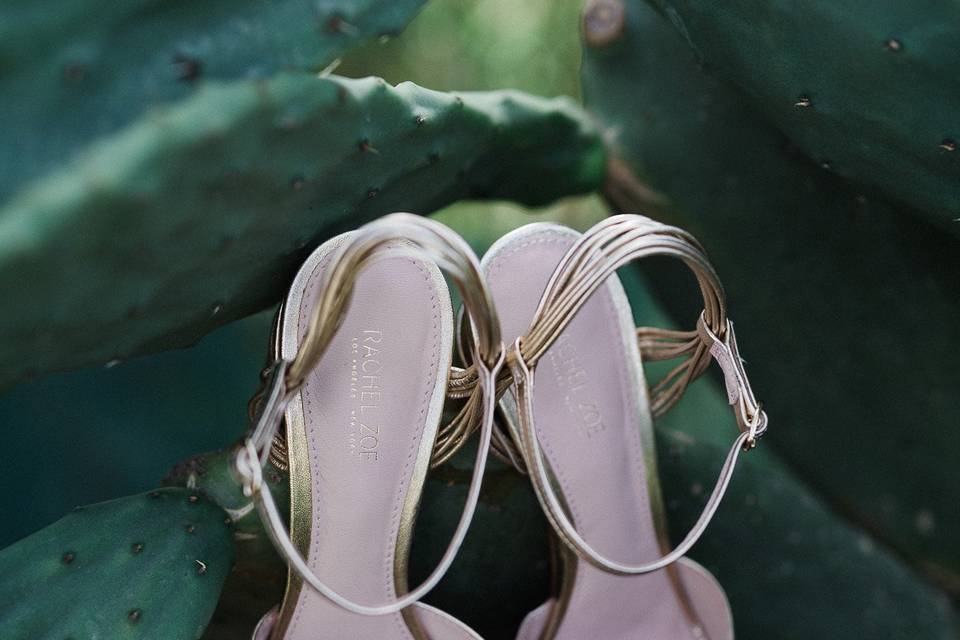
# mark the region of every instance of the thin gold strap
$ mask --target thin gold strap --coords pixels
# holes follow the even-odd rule
[[[454,417],[439,429],[430,458],[430,469],[437,468],[452,458],[479,428],[482,417],[482,395],[477,388],[477,376],[474,368],[466,369],[451,365],[448,375],[448,399],[463,402]],[[268,390],[267,385],[271,365],[280,357],[279,322],[283,309],[282,304],[275,317],[272,332],[274,336],[269,364],[261,373],[261,385],[248,402],[248,419],[253,421]],[[283,422],[274,437],[270,453],[270,463],[285,472],[289,467],[285,426]],[[495,421],[491,452],[511,464],[516,464],[511,457],[512,443]],[[505,369],[498,379],[498,399],[509,386],[509,374]],[[463,326],[463,306],[457,322]]]
[[[643,357],[650,360],[685,358],[651,389],[651,410],[655,418],[663,415],[679,401],[688,386],[709,368],[716,342],[724,343],[729,325],[725,313],[725,296],[718,277],[698,241],[686,231],[639,216],[624,215],[609,217],[591,229],[570,249],[556,269],[537,308],[536,315],[522,343],[523,355],[533,366],[589,297],[610,275],[630,261],[651,255],[669,255],[683,260],[696,275],[704,300],[704,310],[696,331],[679,331],[645,327],[637,329],[638,344]],[[526,464],[520,450],[522,438],[515,425],[507,421],[494,431],[494,453],[525,472]],[[742,427],[760,412],[739,363],[739,358],[725,358],[721,350],[715,350],[725,372],[740,366],[739,378],[747,387],[744,406],[738,413],[738,423]],[[471,366],[450,379],[448,398],[464,398],[476,383],[476,369]],[[505,369],[498,380],[498,398],[511,385],[510,373]],[[469,419],[472,407],[464,406],[453,422],[458,426]],[[724,365],[728,361],[735,366]]]
[[[252,497],[274,544],[291,569],[315,590],[343,609],[362,615],[383,615],[397,612],[418,601],[438,583],[449,568],[464,539],[476,508],[492,436],[496,381],[505,357],[498,320],[491,296],[481,275],[478,260],[467,244],[451,230],[437,222],[410,214],[392,214],[367,225],[351,235],[338,251],[333,266],[322,275],[320,298],[312,313],[305,337],[293,361],[279,360],[270,368],[265,392],[256,417],[244,443],[235,454],[234,472],[246,495]],[[357,275],[373,261],[382,257],[386,246],[395,246],[398,241],[415,254],[429,258],[446,271],[460,291],[475,335],[474,358],[477,365],[477,383],[469,394],[479,422],[480,442],[464,508],[449,545],[435,569],[422,584],[393,602],[371,605],[358,603],[343,596],[326,584],[311,568],[292,542],[268,485],[263,483],[262,470],[269,458],[272,445],[286,408],[322,356],[346,314]]]

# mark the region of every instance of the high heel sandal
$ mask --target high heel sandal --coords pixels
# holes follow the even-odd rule
[[[495,379],[504,361],[498,319],[475,256],[463,240],[440,223],[408,214],[393,214],[322,244],[303,264],[283,305],[276,332],[276,362],[270,367],[254,424],[236,455],[235,472],[247,495],[251,496],[275,545],[291,569],[283,604],[266,615],[254,633],[255,640],[381,639],[477,640],[477,634],[450,616],[418,602],[445,575],[464,537],[475,510],[492,434]],[[480,431],[480,443],[464,510],[445,555],[424,583],[407,590],[407,562],[415,518],[428,468],[448,458],[475,429]],[[438,431],[448,381],[453,328],[450,297],[440,269],[444,269],[460,290],[476,340],[473,353],[479,378],[458,423]],[[291,510],[289,534],[261,471],[271,454],[290,466]],[[285,436],[277,436],[282,420]]]
[[[529,474],[536,494],[560,544],[560,593],[525,618],[518,640],[646,639],[665,640],[732,640],[732,618],[723,589],[705,569],[683,556],[703,533],[719,504],[741,452],[753,447],[767,429],[767,417],[754,398],[740,360],[720,281],[699,244],[689,233],[639,216],[613,216],[582,235],[553,223],[528,225],[500,239],[483,258],[482,268],[502,317],[503,336],[514,343],[507,356],[511,374],[502,373],[497,388],[511,388],[500,402],[507,433],[495,435],[498,453]],[[668,553],[664,512],[655,461],[652,422],[676,403],[689,383],[706,371],[712,358],[720,364],[740,429],[701,517],[681,543]],[[695,331],[675,331],[633,327],[631,309],[615,271],[630,261],[657,254],[680,258],[697,276],[705,305]],[[648,393],[640,357],[654,360],[685,359]],[[461,391],[469,386],[469,374],[461,376]]]

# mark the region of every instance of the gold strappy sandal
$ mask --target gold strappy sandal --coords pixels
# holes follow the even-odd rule
[[[738,353],[732,325],[727,318],[723,289],[700,244],[687,232],[638,216],[613,216],[581,235],[560,225],[536,224],[519,229],[494,244],[481,263],[501,316],[504,336],[515,341],[506,358],[511,369],[498,378],[497,391],[510,390],[500,401],[506,433],[495,435],[496,452],[530,475],[533,488],[563,550],[559,594],[527,617],[518,634],[519,640],[601,638],[605,640],[649,638],[660,640],[733,639],[732,617],[723,591],[706,570],[683,556],[703,533],[719,504],[741,452],[752,448],[767,429],[767,419],[750,388]],[[734,441],[703,514],[683,541],[669,553],[654,455],[652,420],[677,403],[687,386],[707,369],[712,358],[720,364],[741,432]],[[674,331],[634,327],[629,305],[615,272],[629,261],[657,254],[680,258],[696,275],[705,302],[695,331]],[[641,357],[655,360],[684,359],[647,394]],[[451,391],[455,396],[471,386],[470,368]]]
[[[263,618],[254,635],[257,640],[308,640],[356,638],[455,640],[478,640],[478,635],[450,616],[417,602],[439,582],[455,557],[475,511],[493,429],[494,383],[504,358],[497,316],[474,254],[462,239],[440,223],[408,214],[393,214],[325,243],[303,265],[284,304],[275,332],[275,362],[270,368],[253,427],[236,455],[235,472],[246,494],[252,497],[272,540],[291,570],[283,605]],[[407,561],[415,518],[428,468],[448,458],[471,432],[479,430],[480,442],[464,510],[445,554],[423,585],[407,589]],[[477,380],[453,439],[437,434],[448,381],[453,325],[449,294],[439,269],[445,269],[462,294],[474,336]],[[261,473],[269,457],[290,470],[291,514],[289,534]],[[282,420],[286,438],[277,435]]]

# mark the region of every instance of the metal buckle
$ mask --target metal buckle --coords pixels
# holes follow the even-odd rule
[[[743,402],[738,403],[739,415],[737,416],[738,424],[746,426],[748,435],[745,445],[745,450],[751,450],[756,447],[758,440],[766,434],[768,422],[767,415],[762,409],[762,404],[757,401],[751,415],[751,410],[745,406]]]
[[[728,320],[724,339],[720,338],[708,327],[703,311],[698,322],[701,333],[710,340],[710,353],[723,370],[728,402],[732,406],[736,406],[736,419],[741,432],[748,433],[745,448],[749,450],[755,447],[758,439],[766,433],[768,426],[768,418],[761,405],[756,399],[746,374],[738,348],[732,321]]]

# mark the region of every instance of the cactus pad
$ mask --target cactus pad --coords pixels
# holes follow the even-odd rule
[[[0,202],[9,197],[18,186],[46,174],[97,138],[114,133],[154,106],[186,98],[210,80],[261,77],[281,69],[319,70],[351,47],[369,39],[398,33],[422,6],[424,0],[218,0],[199,2],[157,2],[146,0],[100,3],[85,0],[53,0],[42,5],[18,0],[0,7],[0,90],[5,97],[0,103],[0,119],[4,124],[0,154]]]
[[[231,638],[247,635],[263,614],[282,600],[288,569],[275,550],[250,498],[245,497],[230,471],[234,453],[233,448],[194,456],[177,465],[163,480],[164,486],[182,486],[208,498],[224,509],[233,523],[232,529],[236,553],[236,560],[224,586],[222,596],[213,615],[205,638]],[[268,464],[264,471],[264,478],[284,515],[290,506],[288,474]]]
[[[812,164],[736,90],[699,69],[689,51],[668,24],[642,3],[628,3],[625,36],[611,45],[587,47],[582,79],[589,107],[618,135],[614,144],[639,176],[670,199],[661,209],[666,217],[690,229],[704,242],[728,290],[729,306],[759,395],[777,424],[768,440],[801,476],[825,495],[830,504],[908,558],[942,586],[960,593],[960,519],[956,508],[955,471],[960,465],[960,440],[956,436],[956,416],[960,414],[960,371],[945,350],[960,343],[960,280],[960,241]],[[684,318],[696,318],[695,299],[686,305],[672,288],[664,300]],[[658,198],[621,198],[630,188],[609,191],[622,208],[636,210]],[[689,282],[667,280],[681,288]]]
[[[847,526],[811,495],[810,489],[796,480],[785,466],[768,456],[765,460],[748,455],[738,466],[737,473],[710,529],[690,554],[711,571],[723,586],[733,607],[737,640],[806,640],[819,637],[834,640],[858,640],[862,638],[954,640],[948,598],[921,581],[865,533]],[[657,431],[661,478],[665,491],[672,540],[679,542],[698,516],[727,449],[692,440],[686,433],[661,428]]]
[[[667,16],[707,66],[745,90],[754,105],[781,128],[806,155],[831,171],[870,185],[902,201],[960,237],[960,53],[955,25],[960,24],[960,3],[931,0],[850,0],[839,3],[829,0],[736,0],[728,3],[709,0],[649,0]]]
[[[212,613],[234,556],[230,530],[221,509],[187,489],[166,489],[80,508],[53,524],[0,552],[0,636],[7,640],[65,639],[116,640],[143,638],[154,640],[183,640],[200,637]]]
[[[155,113],[93,147],[83,158],[33,185],[0,209],[0,296],[8,311],[0,321],[0,385],[34,373],[108,361],[190,343],[217,326],[279,301],[299,261],[319,242],[334,233],[395,210],[428,213],[461,197],[511,198],[533,204],[596,187],[602,181],[605,158],[598,131],[570,100],[536,98],[513,92],[443,94],[405,83],[394,88],[377,79],[318,78],[305,74],[283,74],[266,82],[248,81],[207,86],[176,107]]]

